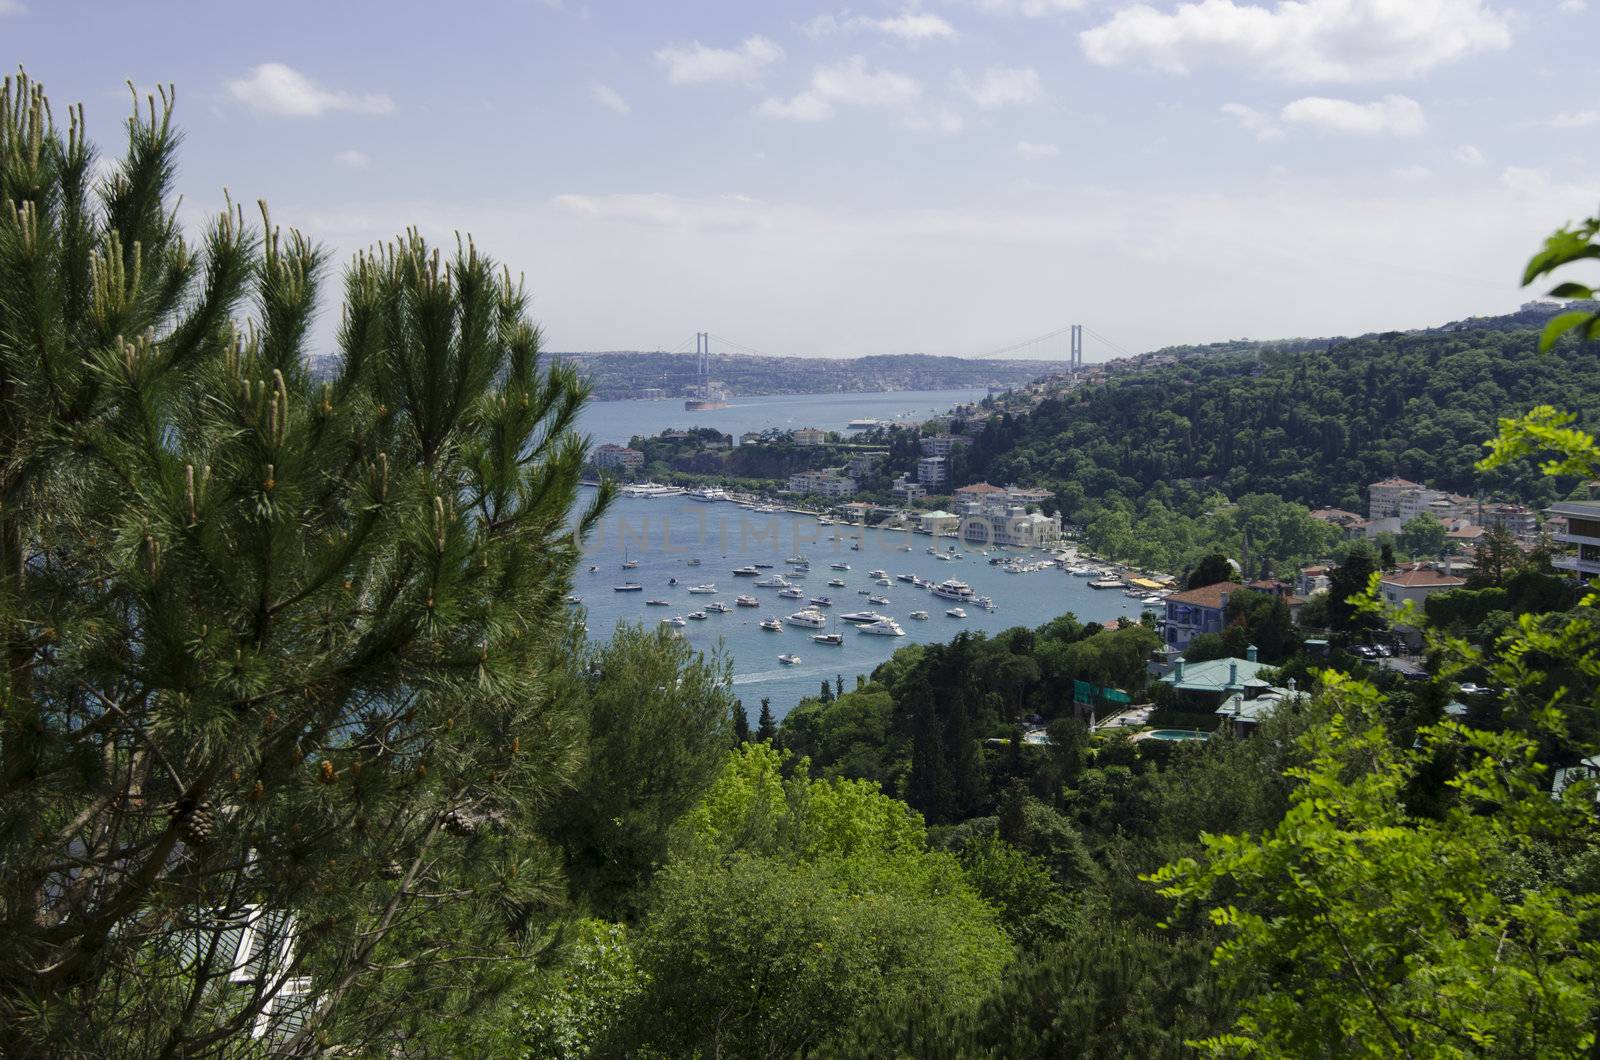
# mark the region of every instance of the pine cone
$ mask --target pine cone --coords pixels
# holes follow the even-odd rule
[[[457,809],[453,809],[446,812],[443,818],[442,823],[446,831],[453,835],[462,836],[470,836],[476,833],[479,823],[472,817]]]
[[[215,819],[212,804],[208,801],[191,804],[186,801],[175,805],[173,813],[180,837],[187,845],[202,846],[212,838],[215,828]]]
[[[397,861],[389,861],[380,871],[380,876],[385,879],[399,879],[404,873],[404,867]]]

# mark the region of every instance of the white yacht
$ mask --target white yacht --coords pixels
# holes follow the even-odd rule
[[[635,592],[642,591],[643,587],[642,583],[628,581],[621,584],[613,586],[613,590],[617,592]]]
[[[779,662],[788,665],[798,665],[801,661],[800,657],[791,653],[784,653],[777,657]]]
[[[827,624],[827,619],[824,615],[812,608],[808,608],[789,615],[785,620],[788,624],[813,628],[825,628]]]
[[[713,601],[706,606],[705,611],[712,613],[723,614],[730,613],[733,609],[726,604],[719,601]]]
[[[811,639],[816,643],[832,646],[843,646],[845,642],[842,634],[837,632],[831,632],[813,635]]]
[[[829,580],[827,584],[829,587],[838,588],[842,588],[846,586],[846,582],[842,579],[835,578]]]
[[[581,598],[575,594],[569,594],[564,598],[567,605],[576,605],[581,603]]]
[[[949,579],[932,586],[933,594],[942,598],[966,602],[971,601],[975,594],[971,587],[964,582],[954,579]]]
[[[783,588],[790,586],[788,580],[781,574],[774,573],[753,583],[758,587]]]
[[[850,564],[842,562],[837,562],[830,564],[831,569],[841,571],[847,571],[851,570]]]
[[[879,595],[869,595],[868,599],[868,603],[880,606],[886,606],[890,604],[890,600],[886,597]]]
[[[868,624],[858,626],[858,631],[864,634],[899,637],[906,635],[904,630],[894,619],[886,617]]]
[[[947,617],[959,619],[965,619],[967,615],[966,611],[960,607],[951,607],[944,612]]]
[[[840,620],[857,624],[873,624],[884,620],[889,617],[874,611],[863,611],[843,614],[839,616]]]
[[[797,555],[787,558],[784,562],[790,565],[808,567],[810,561],[805,555]]]
[[[775,617],[770,617],[759,623],[761,629],[766,631],[781,632],[783,627],[781,622]]]
[[[687,618],[691,620],[702,621],[708,618],[707,612],[703,611],[695,611],[688,614]]]
[[[783,598],[792,599],[803,599],[805,595],[803,591],[797,587],[790,586],[781,590],[778,595]]]
[[[676,627],[684,627],[687,623],[683,616],[675,616],[669,620],[665,620],[667,624]]]
[[[670,601],[663,599],[653,598],[646,601],[646,606],[670,606]]]
[[[869,577],[876,579],[884,579],[888,577],[887,572],[882,570],[874,570],[869,572]]]
[[[819,607],[832,607],[833,603],[831,597],[825,596],[818,596],[810,599],[809,603],[814,606]]]
[[[689,587],[687,591],[692,594],[717,594],[717,590],[714,584],[709,583]]]
[[[693,500],[705,502],[726,501],[731,499],[725,490],[718,488],[690,489],[686,495]]]
[[[896,580],[907,583],[915,583],[917,579],[916,575],[909,573],[902,573],[895,576]]]
[[[759,607],[759,602],[756,597],[745,595],[739,595],[735,601],[736,605],[740,607]]]
[[[760,577],[760,569],[752,565],[748,565],[735,568],[731,573],[736,577]]]
[[[919,621],[925,621],[929,619],[929,614],[925,611],[917,610],[910,613],[910,618]]]

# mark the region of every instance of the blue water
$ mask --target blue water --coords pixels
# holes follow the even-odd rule
[[[670,428],[713,427],[737,439],[742,433],[770,428],[792,429],[809,426],[827,430],[843,430],[853,418],[926,420],[959,404],[981,399],[987,393],[983,388],[941,391],[917,391],[733,397],[726,409],[691,413],[684,410],[682,398],[667,399],[590,402],[580,414],[578,429],[590,435],[596,443],[624,444],[635,435],[653,435]]]
[[[963,629],[993,632],[1019,625],[1034,627],[1070,610],[1086,621],[1139,617],[1140,604],[1116,591],[1099,591],[1055,568],[1024,574],[1009,574],[972,549],[960,561],[940,561],[926,551],[934,539],[920,534],[819,525],[809,516],[752,513],[730,504],[699,502],[682,496],[656,499],[619,498],[590,541],[574,584],[592,636],[606,637],[620,619],[655,624],[720,600],[734,610],[689,623],[680,630],[695,648],[709,653],[720,645],[732,658],[734,690],[753,715],[765,695],[780,718],[804,696],[817,693],[820,681],[842,674],[849,689],[856,673],[868,673],[899,648],[915,642],[944,642]],[[787,626],[779,634],[759,629],[760,619],[785,616],[803,608],[808,601],[779,598],[777,589],[753,587],[754,578],[733,577],[733,568],[760,562],[786,574],[785,559],[800,553],[811,559],[810,573],[799,585],[808,596],[832,596],[831,614],[872,609],[896,618],[908,635],[898,638],[864,635],[836,619],[830,628],[844,632],[846,645],[836,648],[811,642],[813,630]],[[957,577],[997,603],[991,613],[969,604],[965,621],[944,616],[951,602],[892,578],[903,571],[936,581]],[[891,576],[891,587],[877,587],[866,572],[881,568]],[[688,586],[713,582],[719,591],[715,596],[689,594]],[[628,579],[644,584],[643,592],[617,593],[611,588]],[[740,593],[759,598],[760,608],[738,608],[733,602]],[[889,597],[890,605],[870,605],[859,588]],[[1045,559],[1045,553],[1009,550],[990,554]],[[798,654],[803,662],[789,667],[776,661],[780,653]],[[861,551],[851,551],[846,534],[861,535]],[[915,609],[930,613],[926,622],[908,618]],[[668,607],[646,606],[651,597],[671,601]],[[849,572],[830,570],[831,562],[849,563]],[[846,588],[829,588],[828,579],[845,579]],[[623,570],[624,556],[639,563],[637,569]],[[701,566],[689,566],[691,556],[701,558]]]

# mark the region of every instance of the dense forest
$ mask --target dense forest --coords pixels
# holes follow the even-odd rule
[[[1457,493],[1539,502],[1553,500],[1571,481],[1545,479],[1530,465],[1480,473],[1475,467],[1501,416],[1547,403],[1578,413],[1580,425],[1600,417],[1600,363],[1574,340],[1558,343],[1547,355],[1538,353],[1538,327],[1496,328],[1472,322],[1445,330],[1374,335],[1336,341],[1323,348],[1263,349],[1256,355],[1201,358],[1050,396],[1027,414],[1003,416],[979,430],[958,469],[962,481],[1024,482],[1054,488],[1063,513],[1074,518],[1093,502],[1116,494],[1135,502],[1217,491],[1234,500],[1249,494],[1272,494],[1313,507],[1365,510],[1365,485],[1393,474]]]

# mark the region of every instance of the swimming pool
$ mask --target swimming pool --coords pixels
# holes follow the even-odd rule
[[[1152,730],[1146,734],[1147,738],[1170,742],[1184,742],[1209,739],[1212,734],[1194,730],[1168,729]]]

